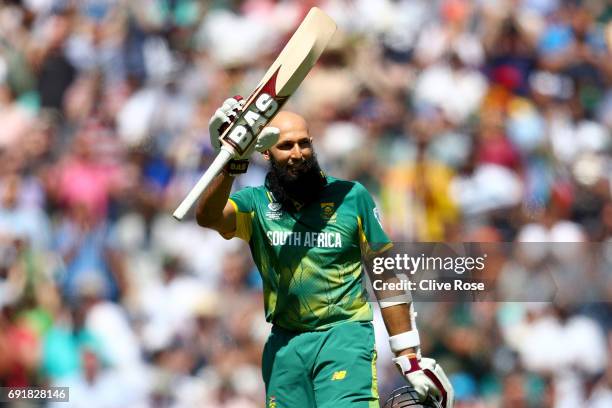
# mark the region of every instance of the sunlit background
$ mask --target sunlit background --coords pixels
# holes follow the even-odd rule
[[[260,278],[243,241],[228,241],[188,220],[179,224],[169,215],[213,158],[207,127],[209,117],[227,96],[249,93],[310,7],[319,4],[341,27],[321,60],[286,107],[306,116],[322,168],[333,176],[361,181],[377,200],[388,235],[396,241],[568,242],[612,243],[612,7],[608,1],[520,0],[197,1],[193,0],[0,0],[0,386],[70,385],[71,407],[263,407],[264,393],[260,370],[261,351],[270,328],[264,320]],[[423,303],[417,305],[424,354],[440,360],[456,388],[457,408],[506,407],[602,408],[612,406],[612,257],[590,269],[573,268],[574,278],[592,280],[596,292],[580,298],[557,296],[554,303]],[[382,321],[376,316],[381,399],[403,381],[393,366]],[[539,276],[531,261],[512,257],[499,259],[498,271],[508,284],[520,277],[526,288]],[[237,180],[235,187],[261,184],[267,165],[255,156],[248,173]]]

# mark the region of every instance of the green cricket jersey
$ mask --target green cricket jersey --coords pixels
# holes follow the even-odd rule
[[[235,206],[237,227],[234,235],[248,242],[255,262],[263,279],[266,320],[288,330],[303,331],[328,329],[338,323],[349,321],[372,321],[372,312],[361,279],[361,256],[384,250],[390,243],[379,222],[378,212],[370,195],[361,184],[328,177],[320,199],[291,214],[283,210],[264,186],[254,188],[250,187],[231,195],[230,202]]]

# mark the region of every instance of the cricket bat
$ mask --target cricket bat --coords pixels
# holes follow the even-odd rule
[[[221,135],[222,147],[214,161],[173,213],[174,218],[181,220],[227,163],[230,159],[241,156],[253,146],[260,131],[274,118],[288,98],[292,95],[314,65],[327,45],[336,30],[336,25],[330,17],[317,7],[313,7],[292,36],[250,96],[246,100],[240,113]]]

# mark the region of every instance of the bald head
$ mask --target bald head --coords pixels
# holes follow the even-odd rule
[[[312,140],[309,135],[306,120],[301,116],[295,113],[288,111],[281,111],[275,117],[268,126],[280,129],[280,135],[276,145],[263,154],[266,159],[274,158],[274,160],[282,165],[291,164],[295,161],[302,161],[303,158],[309,158],[312,154]]]
[[[287,111],[280,111],[275,117],[269,124],[268,126],[275,127],[280,129],[281,135],[285,133],[298,132],[307,132],[307,125],[305,119],[301,116],[293,112]]]

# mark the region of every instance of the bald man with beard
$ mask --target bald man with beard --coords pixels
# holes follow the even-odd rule
[[[266,388],[266,407],[379,407],[376,377],[376,350],[372,320],[372,309],[362,282],[362,259],[384,253],[392,244],[382,228],[374,202],[365,188],[358,182],[341,180],[324,174],[318,164],[306,121],[295,112],[281,111],[259,135],[257,148],[271,165],[263,186],[248,187],[230,195],[234,176],[246,171],[245,158],[229,165],[214,181],[198,202],[196,218],[199,225],[216,230],[226,239],[237,237],[247,242],[262,278],[266,320],[274,326],[263,351],[262,372]],[[424,400],[430,397],[440,400],[445,408],[452,407],[452,389],[440,367],[431,359],[421,359],[418,334],[411,301],[401,302],[380,302],[397,367]],[[210,120],[211,143],[218,148],[222,124],[227,123],[236,115],[240,102],[230,97]],[[434,373],[435,380],[429,378],[427,372]]]

